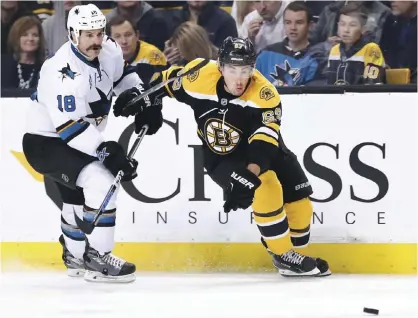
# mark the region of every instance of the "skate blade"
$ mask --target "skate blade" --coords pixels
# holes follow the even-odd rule
[[[99,272],[91,271],[87,270],[84,276],[84,280],[88,282],[103,283],[130,283],[135,281],[136,277],[134,273],[122,276],[115,276],[105,275]]]
[[[324,277],[329,276],[333,273],[328,269],[326,272],[322,273],[321,272],[318,276],[320,277]]]
[[[67,275],[70,277],[84,277],[85,273],[85,269],[77,269],[67,268]]]
[[[295,272],[285,269],[280,269],[278,270],[281,275],[285,277],[317,277],[321,274],[318,268],[316,268],[312,270],[312,271],[300,273]]]

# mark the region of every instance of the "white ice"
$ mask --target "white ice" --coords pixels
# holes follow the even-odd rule
[[[109,317],[162,318],[199,318],[203,317],[218,318],[348,318],[371,316],[362,312],[364,307],[380,309],[379,317],[418,318],[418,276],[364,275],[335,275],[326,278],[304,279],[287,279],[272,273],[262,274],[175,274],[137,273],[137,281],[131,284],[109,284],[87,283],[81,278],[72,278],[65,276],[64,272],[38,273],[8,273],[0,274],[0,318],[25,317],[59,318],[64,317],[105,318]]]

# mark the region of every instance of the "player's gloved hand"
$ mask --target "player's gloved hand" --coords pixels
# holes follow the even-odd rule
[[[163,106],[160,105],[156,106],[146,107],[135,116],[135,133],[139,133],[140,129],[145,125],[148,125],[147,135],[152,135],[156,133],[161,127],[163,123],[162,108]]]
[[[121,116],[128,117],[137,113],[144,107],[147,105],[146,102],[151,105],[149,97],[140,100],[128,108],[128,103],[136,97],[141,94],[140,90],[136,87],[131,88],[126,90],[119,95],[116,100],[114,105],[113,110],[115,117]]]
[[[109,171],[115,176],[117,175],[120,170],[122,170],[124,174],[121,180],[124,181],[129,181],[137,177],[137,171],[138,162],[134,159],[129,159],[126,155],[124,150],[120,144],[114,141],[105,141],[107,142],[102,142],[96,151],[98,158]]]
[[[231,173],[229,182],[231,183],[226,190],[226,199],[224,205],[224,212],[227,213],[231,211],[231,210],[235,211],[240,208],[241,209],[246,209],[251,206],[254,198],[254,194],[256,190],[261,184],[261,180],[253,173],[246,168],[242,168],[236,170]]]

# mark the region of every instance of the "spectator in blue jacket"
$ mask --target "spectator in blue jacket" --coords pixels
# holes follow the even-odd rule
[[[296,1],[289,4],[284,12],[284,26],[286,37],[283,41],[268,46],[258,55],[256,63],[256,68],[277,87],[284,86],[293,86],[304,85],[315,79],[318,69],[318,62],[309,52],[310,46],[308,38],[309,29],[312,23],[312,16],[308,7],[301,1]]]

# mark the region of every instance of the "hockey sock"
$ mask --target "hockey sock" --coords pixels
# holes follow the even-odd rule
[[[74,215],[74,211],[79,214],[82,212],[83,207],[79,205],[75,205],[63,203],[63,207],[61,213],[61,228],[65,242],[66,247],[73,256],[77,258],[82,259],[86,244],[85,239],[85,234],[80,230],[76,224]]]
[[[90,246],[97,251],[102,254],[112,251],[114,244],[115,223],[116,215],[116,209],[112,209],[110,210],[106,210],[100,217],[97,225],[93,232],[89,235],[86,235]],[[94,217],[98,211],[89,207],[84,206],[83,220],[87,222],[92,222]]]
[[[313,213],[313,209],[312,204],[309,198],[306,198],[293,202],[285,204],[285,208],[287,213],[290,230],[290,234],[292,243],[295,248],[302,248],[307,246],[309,242],[310,238],[310,225]]]
[[[261,234],[267,245],[269,250],[275,254],[279,255],[287,252],[292,248],[287,217],[286,212],[283,206],[283,196],[282,187],[276,175],[273,171],[268,171],[259,177],[262,182],[261,186],[256,190],[254,200],[252,207],[254,211],[254,219]]]

